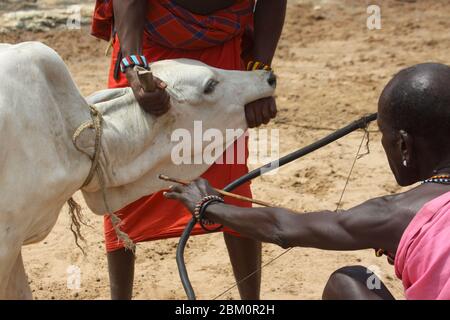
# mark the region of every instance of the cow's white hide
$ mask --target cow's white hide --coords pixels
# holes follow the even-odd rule
[[[82,97],[64,63],[54,51],[41,43],[29,42],[16,45],[0,45],[0,162],[0,298],[31,298],[31,293],[28,287],[21,257],[21,245],[41,241],[51,230],[63,205],[82,185],[88,174],[91,164],[87,156],[74,148],[72,141],[72,135],[80,124],[90,119],[88,102]],[[93,95],[88,100],[104,114],[104,131],[100,164],[106,179],[107,196],[112,209],[116,210],[141,197],[167,186],[157,178],[157,173],[164,173],[181,178],[190,179],[197,177],[207,169],[208,165],[175,166],[169,158],[173,144],[170,140],[172,130],[183,127],[192,130],[192,121],[202,119],[204,129],[246,128],[243,106],[247,102],[271,95],[274,91],[267,82],[268,72],[243,72],[218,70],[190,60],[174,60],[154,63],[152,67],[154,74],[168,83],[172,107],[166,115],[156,118],[143,112],[136,102],[130,88],[106,90]],[[82,190],[88,205],[95,213],[104,214],[105,210],[99,191],[99,184],[96,178]],[[80,136],[79,145],[92,154],[94,141],[94,130],[88,130]],[[202,92],[210,78],[220,81],[214,93],[206,95]],[[225,141],[228,146],[232,141]]]
[[[206,145],[213,145],[224,149],[235,141],[230,135],[226,135],[226,129],[247,129],[243,106],[249,102],[273,94],[273,89],[267,82],[269,72],[250,72],[227,71],[206,66],[196,61],[182,59],[157,62],[151,65],[152,73],[166,82],[171,98],[171,109],[163,116],[156,118],[144,112],[136,102],[131,89],[107,90],[96,94],[88,98],[89,103],[94,103],[104,116],[105,123],[102,144],[103,151],[100,162],[106,181],[108,202],[113,212],[139,198],[167,187],[169,183],[156,178],[160,172],[189,180],[197,177],[207,170],[209,163],[175,165],[171,158],[171,151],[178,141],[171,141],[171,134],[175,129],[184,128],[193,133],[194,121],[202,121],[203,131],[212,128],[219,130],[224,138],[223,145],[221,141],[203,142],[203,147],[196,149],[202,151]],[[104,214],[105,208],[97,178],[93,183],[83,189],[83,194],[90,209],[95,213]],[[218,81],[215,90],[209,94],[203,93],[205,87],[210,80]],[[92,133],[88,140],[91,146],[89,152],[93,153],[93,140]]]
[[[31,297],[21,259],[21,245],[40,241],[50,232],[64,203],[80,186],[80,182],[89,170],[90,160],[85,156],[80,158],[80,153],[72,146],[71,135],[79,124],[89,118],[88,104],[80,94],[64,64],[54,51],[40,43],[24,43],[16,45],[0,47],[0,134],[0,298],[27,298]]]

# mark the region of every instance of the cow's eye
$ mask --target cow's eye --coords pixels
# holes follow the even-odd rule
[[[216,86],[219,82],[217,80],[211,79],[209,79],[204,89],[204,94],[209,94],[213,92]]]

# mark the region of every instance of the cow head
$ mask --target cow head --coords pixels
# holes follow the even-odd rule
[[[165,114],[157,118],[144,112],[137,103],[130,88],[108,90],[91,96],[88,101],[95,104],[105,117],[102,144],[103,150],[100,163],[104,173],[110,207],[114,211],[144,196],[167,187],[168,183],[158,179],[158,174],[162,173],[184,179],[193,179],[204,173],[212,163],[199,163],[194,161],[190,164],[174,163],[172,153],[177,142],[173,140],[173,133],[178,130],[183,130],[189,134],[194,132],[194,122],[201,122],[203,131],[210,129],[223,133],[224,140],[201,141],[201,145],[213,148],[222,147],[224,151],[237,137],[230,137],[224,133],[230,129],[243,131],[247,128],[244,109],[245,104],[258,99],[271,96],[275,88],[275,76],[270,71],[231,71],[210,67],[200,62],[186,59],[159,61],[151,65],[152,74],[166,82],[172,108]],[[105,213],[97,179],[83,189],[87,204],[96,213]],[[193,147],[192,159],[198,155],[198,149]]]
[[[208,114],[225,119],[229,115],[236,113],[240,115],[239,119],[243,122],[244,118],[243,108],[245,104],[272,95],[276,85],[275,75],[269,71],[255,71],[249,72],[224,70],[208,66],[196,60],[182,59],[176,60],[167,60],[156,62],[151,65],[152,72],[168,84],[167,89],[171,97],[171,103],[175,110],[183,113],[185,118],[187,113],[191,111],[195,114],[199,112]]]

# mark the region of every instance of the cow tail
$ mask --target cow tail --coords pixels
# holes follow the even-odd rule
[[[84,250],[79,243],[79,239],[80,240],[84,242],[86,241],[82,234],[81,233],[81,225],[89,226],[84,220],[82,213],[82,209],[80,205],[71,197],[67,202],[67,203],[69,207],[69,213],[71,220],[71,224],[70,228],[75,238],[75,242],[78,248],[82,251],[83,255],[86,255]]]

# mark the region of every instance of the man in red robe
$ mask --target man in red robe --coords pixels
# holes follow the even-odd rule
[[[131,86],[138,102],[146,111],[156,116],[163,114],[170,108],[169,97],[165,90],[165,84],[155,77],[156,90],[150,93],[143,90],[132,68],[126,68],[129,63],[146,61],[151,62],[166,59],[187,58],[199,60],[214,67],[233,70],[245,70],[248,60],[255,62],[250,66],[270,66],[283,26],[287,0],[258,0],[256,4],[251,0],[97,0],[93,19],[92,34],[104,40],[112,40],[113,51],[108,84],[109,88]],[[180,236],[191,215],[180,203],[163,198],[162,191],[142,198],[116,212],[122,220],[121,228],[135,242],[140,242]],[[134,256],[132,252],[125,250],[123,244],[116,237],[110,219],[106,216],[104,226],[112,299],[131,299],[134,274]],[[244,237],[229,229],[224,229],[224,236],[237,282],[261,267],[261,243]],[[213,182],[215,187],[220,188],[248,172],[247,164],[238,162],[237,146],[235,142],[233,162],[215,163],[201,176]],[[249,127],[257,127],[270,121],[276,114],[276,104],[274,98],[265,98],[249,104],[244,108]],[[261,276],[258,272],[238,285],[241,299],[259,299]],[[250,183],[233,190],[238,194],[251,198]],[[232,199],[225,199],[229,203],[247,208],[249,203]],[[204,230],[197,225],[192,234],[202,234]],[[245,160],[248,154],[246,145]]]

